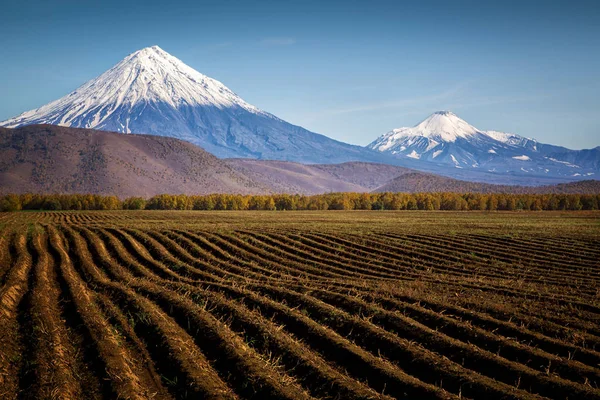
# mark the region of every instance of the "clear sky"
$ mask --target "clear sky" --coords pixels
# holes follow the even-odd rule
[[[2,1],[0,31],[0,121],[58,98],[105,71],[133,51],[156,44],[199,71],[222,82],[249,102],[290,122],[343,141],[363,145],[393,128],[415,125],[435,110],[449,109],[480,129],[506,131],[573,148],[591,148],[600,144],[600,1],[569,0],[565,1],[353,1],[231,1],[128,1],[37,0],[33,1]]]

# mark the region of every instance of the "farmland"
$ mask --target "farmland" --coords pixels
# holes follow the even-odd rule
[[[0,213],[0,399],[82,398],[341,399],[407,398],[412,399],[600,399],[600,213],[593,211],[569,212],[505,212],[333,211],[303,212],[83,211]]]

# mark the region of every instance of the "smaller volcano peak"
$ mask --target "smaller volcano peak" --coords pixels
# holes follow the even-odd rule
[[[458,138],[466,138],[475,134],[478,130],[455,114],[449,111],[437,111],[418,124],[412,129],[412,133],[421,136],[434,138],[439,141],[446,142],[453,142]]]

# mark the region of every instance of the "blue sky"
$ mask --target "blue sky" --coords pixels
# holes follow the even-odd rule
[[[449,109],[479,128],[507,131],[572,148],[588,148],[600,145],[600,1],[332,1],[178,1],[108,1],[98,2],[59,0],[43,1],[3,2],[0,29],[0,121],[63,96],[101,73],[135,50],[156,44],[199,71],[223,82],[247,101],[290,122],[343,141],[364,145],[393,128],[414,125],[436,110]]]

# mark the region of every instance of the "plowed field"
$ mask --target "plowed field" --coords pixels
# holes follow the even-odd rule
[[[600,399],[600,214],[592,212],[556,213],[342,212],[124,212],[0,213],[0,399],[161,399],[165,398],[258,399],[376,399],[383,398],[436,399],[462,398],[481,399]]]

